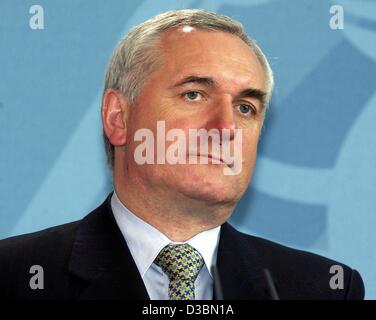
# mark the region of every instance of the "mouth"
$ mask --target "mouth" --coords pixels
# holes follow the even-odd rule
[[[207,158],[212,160],[207,162],[209,163],[207,164],[224,164],[229,165],[219,156],[218,156],[210,154],[202,154],[198,153],[196,154],[189,154],[189,156],[194,156],[198,158],[202,157]],[[200,161],[198,161],[198,164],[200,164]],[[215,163],[212,162],[215,161]]]

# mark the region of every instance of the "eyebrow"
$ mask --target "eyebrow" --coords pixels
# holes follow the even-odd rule
[[[209,87],[215,88],[219,87],[219,85],[213,78],[209,77],[205,77],[199,76],[191,75],[186,77],[174,84],[171,88],[176,88],[182,86],[186,84],[193,83],[200,84]],[[263,110],[265,102],[265,101],[267,94],[267,93],[262,90],[254,88],[249,88],[242,90],[238,95],[237,93],[237,98],[252,98],[257,100],[261,103],[261,107]]]
[[[241,98],[252,98],[258,100],[261,104],[262,110],[264,107],[267,94],[267,93],[259,89],[251,88],[249,88],[244,90],[236,97]]]
[[[220,86],[218,84],[213,78],[209,77],[204,77],[191,75],[184,78],[173,85],[172,88],[174,88],[182,86],[189,83],[195,83],[203,85],[210,87],[216,87]]]

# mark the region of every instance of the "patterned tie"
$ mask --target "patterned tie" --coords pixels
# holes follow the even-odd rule
[[[194,283],[204,263],[203,259],[198,251],[188,244],[169,244],[162,249],[155,260],[154,263],[162,268],[163,272],[168,276],[170,282],[169,285],[169,300],[195,300]]]

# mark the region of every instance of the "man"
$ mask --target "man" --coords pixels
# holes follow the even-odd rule
[[[114,190],[100,206],[80,221],[26,235],[10,238],[0,242],[0,296],[8,298],[46,299],[217,299],[272,299],[362,299],[364,295],[363,283],[358,272],[340,263],[309,253],[296,250],[238,232],[226,222],[249,184],[253,171],[260,133],[273,87],[273,75],[267,60],[258,46],[246,36],[241,25],[230,18],[202,10],[178,10],[159,15],[134,28],[118,46],[108,66],[102,103],[102,119],[106,149],[110,166],[113,170]],[[341,277],[333,288],[331,266],[339,267]],[[195,130],[208,136],[206,148],[201,134],[188,139]],[[238,155],[232,159],[224,151],[226,145]],[[146,140],[147,133],[152,133],[153,139]],[[221,285],[214,288],[213,278]],[[213,132],[228,133],[217,137]]]

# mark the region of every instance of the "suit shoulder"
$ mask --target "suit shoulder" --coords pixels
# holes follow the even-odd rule
[[[67,276],[65,271],[68,263],[78,222],[70,223],[53,227],[40,231],[32,233],[11,237],[0,241],[0,300],[2,297],[11,298],[25,298],[32,291],[29,286],[32,270],[43,270],[44,276],[50,285],[58,290],[60,280]],[[42,295],[45,290],[40,290],[39,294]],[[39,295],[34,293],[32,297],[38,297]]]
[[[268,260],[270,259],[277,260],[280,262],[293,260],[297,263],[299,262],[304,263],[316,263],[324,265],[331,265],[338,262],[317,254],[283,245],[267,239],[244,233],[234,228],[234,227],[226,223],[226,233],[232,235],[232,237],[236,237],[238,244],[245,253],[245,254],[250,250],[255,251],[264,260]]]
[[[63,254],[73,241],[76,228],[79,222],[77,221],[42,230],[37,232],[15,236],[0,240],[0,265],[5,263],[6,261],[11,262],[33,259],[34,260],[42,259],[45,260],[49,257],[47,256],[56,258],[59,254]]]
[[[255,247],[259,252],[263,252],[262,254],[264,259],[272,258],[280,261],[284,261],[288,262],[292,259],[294,260],[294,264],[314,264],[315,266],[320,265],[325,267],[330,266],[335,264],[339,264],[349,270],[349,267],[341,263],[318,254],[295,248],[280,244],[267,239],[262,238],[242,233],[246,242],[251,246]]]
[[[239,232],[241,246],[247,251],[251,250],[257,253],[266,268],[270,270],[282,292],[290,292],[283,298],[320,299],[364,299],[364,285],[360,274],[355,270],[345,264],[314,253],[285,246],[269,240]],[[331,281],[336,275],[340,276],[343,275],[343,290],[331,288]]]

